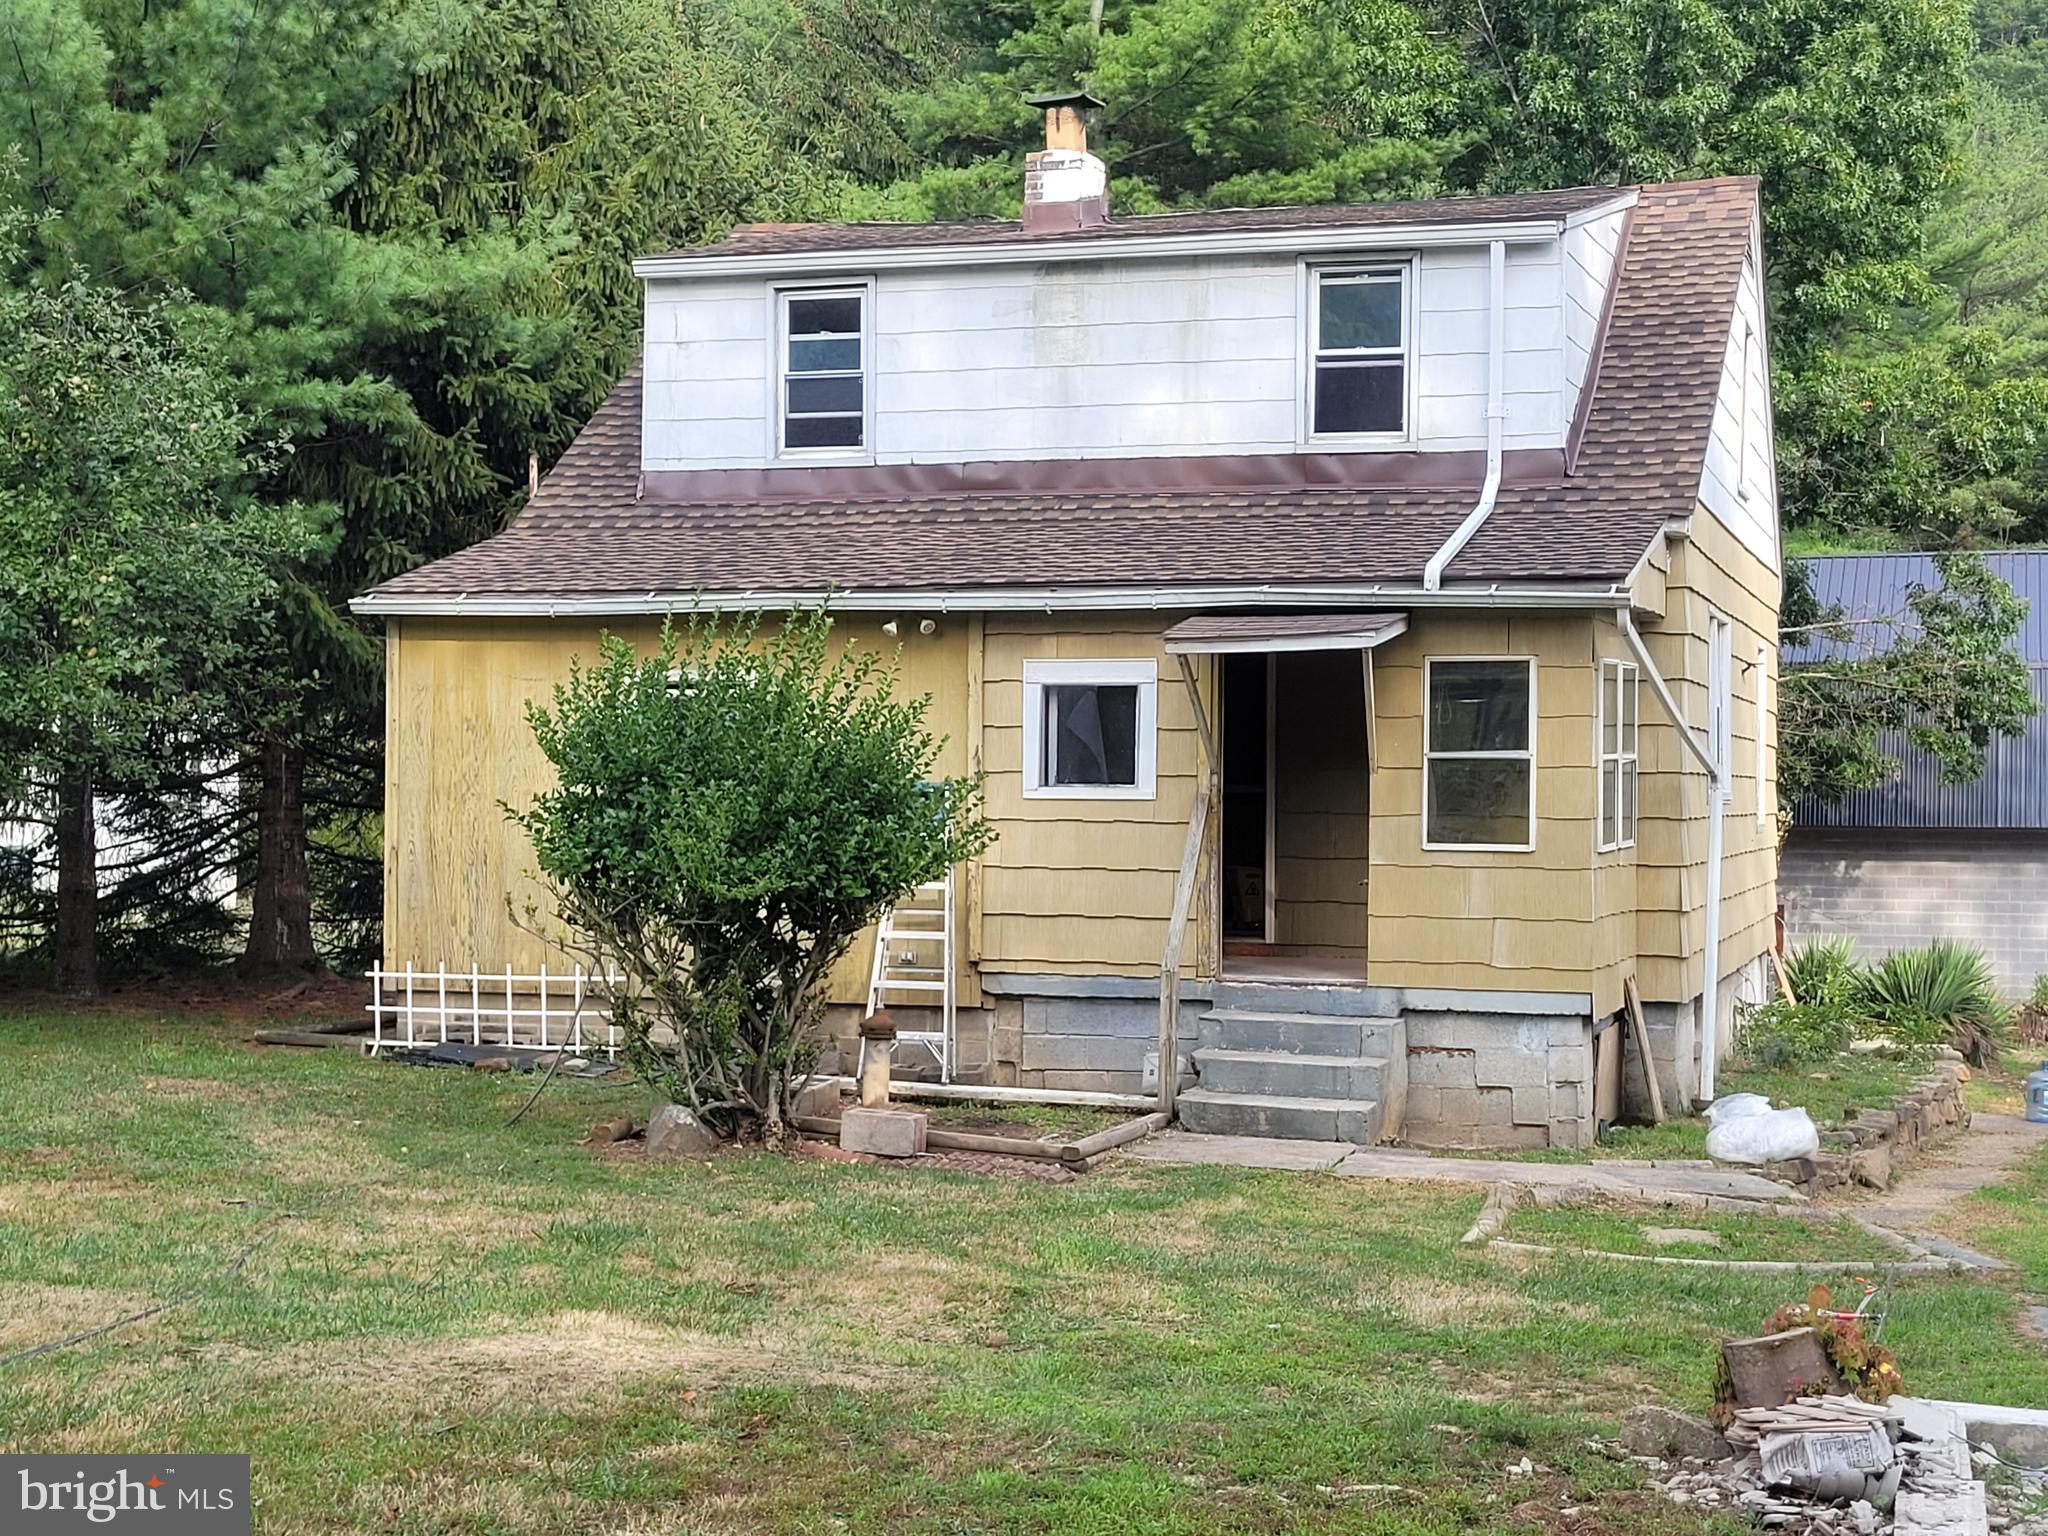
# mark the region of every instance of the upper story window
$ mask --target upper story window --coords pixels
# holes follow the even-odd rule
[[[1312,269],[1310,273],[1312,354],[1308,393],[1309,435],[1314,438],[1406,435],[1407,423],[1410,267],[1404,264]]]
[[[866,447],[869,349],[867,334],[869,295],[865,286],[783,291],[778,296],[780,319],[778,450],[785,454],[859,455]]]

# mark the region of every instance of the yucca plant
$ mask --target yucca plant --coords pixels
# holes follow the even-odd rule
[[[2010,1017],[1990,966],[1982,951],[1945,938],[1916,949],[1894,952],[1867,970],[1859,988],[1862,1005],[1885,1035],[1908,1044],[1949,1044],[1974,1066],[1995,1067]]]
[[[1825,936],[1807,940],[1792,951],[1786,961],[1787,978],[1798,1001],[1804,1004],[1847,1000],[1862,982],[1866,969],[1856,958],[1853,941],[1843,936]]]

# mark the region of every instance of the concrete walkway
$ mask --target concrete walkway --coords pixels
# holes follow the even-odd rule
[[[1512,1183],[1522,1185],[1596,1190],[1644,1200],[1702,1196],[1801,1205],[1806,1198],[1786,1186],[1759,1176],[1691,1160],[1661,1161],[1614,1160],[1585,1163],[1558,1163],[1438,1156],[1421,1150],[1199,1134],[1170,1129],[1127,1147],[1127,1154],[1137,1160],[1164,1163],[1221,1165],[1288,1171],[1322,1171],[1342,1177],[1480,1184]]]
[[[1857,1217],[1890,1231],[1899,1233],[1936,1254],[1979,1268],[2003,1268],[2005,1263],[1927,1231],[1958,1201],[1999,1180],[2048,1141],[2048,1126],[2005,1114],[1977,1113],[1966,1131],[1923,1152],[1889,1190],[1850,1208]]]

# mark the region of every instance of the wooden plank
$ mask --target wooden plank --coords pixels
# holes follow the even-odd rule
[[[1171,1116],[1177,1095],[1178,1019],[1178,985],[1181,953],[1203,844],[1211,796],[1211,782],[1206,776],[1199,785],[1189,819],[1187,841],[1177,881],[1160,970],[1160,1007],[1158,1041],[1159,1111]]]
[[[1646,1021],[1635,977],[1631,975],[1623,981],[1623,994],[1632,1038],[1645,1075],[1653,1124],[1664,1124],[1666,1114],[1654,1061],[1651,1053]]]

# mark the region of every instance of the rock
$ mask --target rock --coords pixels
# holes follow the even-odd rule
[[[1618,1441],[1633,1455],[1675,1459],[1690,1458],[1706,1461],[1720,1461],[1731,1455],[1731,1448],[1719,1430],[1703,1418],[1659,1405],[1644,1404],[1631,1409],[1624,1417]]]
[[[1811,1328],[1799,1328],[1779,1334],[1726,1342],[1722,1349],[1738,1407],[1777,1407],[1813,1390],[1832,1395],[1844,1392],[1843,1384]]]
[[[1849,1172],[1857,1184],[1880,1190],[1888,1187],[1891,1175],[1891,1151],[1889,1145],[1880,1143],[1860,1150],[1850,1156]]]
[[[661,1103],[650,1117],[645,1139],[648,1157],[655,1159],[692,1159],[706,1157],[717,1151],[721,1144],[719,1136],[707,1127],[688,1109],[672,1103]]]

